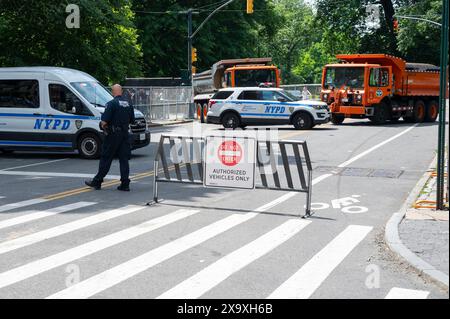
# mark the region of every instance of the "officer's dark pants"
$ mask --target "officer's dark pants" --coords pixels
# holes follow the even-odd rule
[[[129,136],[128,132],[117,132],[109,134],[105,137],[102,149],[102,154],[100,159],[99,168],[98,174],[94,178],[95,182],[102,183],[104,178],[108,173],[110,169],[113,159],[117,155],[119,158],[121,179],[122,185],[129,185],[130,181],[129,176],[129,161],[131,153],[131,149],[129,140]]]

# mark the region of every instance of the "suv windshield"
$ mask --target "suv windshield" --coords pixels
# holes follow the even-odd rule
[[[326,69],[324,88],[326,89],[339,88],[337,89],[350,87],[353,88],[364,88],[364,67],[331,67]]]
[[[113,99],[112,95],[103,87],[100,83],[92,81],[93,82],[72,82],[71,84],[87,101],[95,106],[105,107],[107,103]]]

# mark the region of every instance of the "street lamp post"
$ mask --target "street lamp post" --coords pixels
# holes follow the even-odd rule
[[[448,53],[449,27],[449,0],[443,0],[442,15],[441,40],[440,50],[441,54],[440,59],[440,93],[439,102],[440,106],[439,113],[438,159],[437,176],[437,210],[443,210],[444,208],[445,162],[445,145],[446,129],[445,131],[446,123],[446,107],[447,79]]]
[[[202,28],[210,18],[214,15],[220,10],[236,0],[230,0],[225,3],[219,6],[208,15],[205,19],[193,33],[192,30],[192,14],[194,13],[198,14],[198,12],[194,12],[192,8],[187,11],[188,25],[188,83],[190,84],[192,93],[191,97],[190,108],[194,108],[193,101],[193,85],[192,62],[192,44],[193,40],[196,35]],[[204,123],[204,112],[203,105],[201,105],[201,123]]]

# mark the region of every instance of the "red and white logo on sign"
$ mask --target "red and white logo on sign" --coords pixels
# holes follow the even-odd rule
[[[227,166],[234,166],[238,164],[241,160],[242,158],[242,149],[240,145],[235,141],[225,141],[219,146],[218,151],[218,156],[221,163]]]

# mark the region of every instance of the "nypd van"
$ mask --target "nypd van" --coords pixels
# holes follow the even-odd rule
[[[106,103],[113,99],[110,93],[93,77],[83,72],[71,69],[51,67],[23,67],[21,68],[0,68],[0,151],[6,153],[18,150],[52,150],[68,151],[77,150],[82,157],[90,159],[99,157],[104,134],[99,127],[99,122]],[[150,133],[142,113],[135,110],[136,123],[130,127],[130,137],[133,149],[144,147],[150,143]]]
[[[221,124],[226,128],[231,128],[244,127],[248,125],[276,125],[291,124],[297,129],[303,130],[310,129],[317,125],[323,124],[329,122],[330,118],[330,113],[327,104],[323,102],[310,100],[300,100],[284,90],[277,88],[227,88],[219,91],[213,96],[209,103],[209,110],[207,114],[207,123]]]

